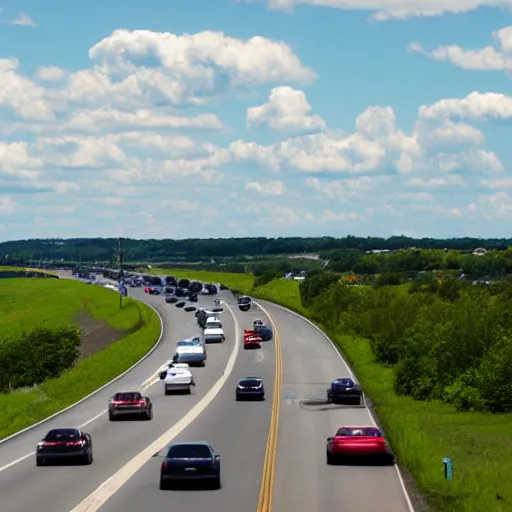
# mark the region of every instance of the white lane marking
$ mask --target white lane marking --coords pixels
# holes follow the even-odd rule
[[[161,365],[158,370],[157,370],[148,378],[141,384],[141,388],[146,388],[144,387],[151,385],[151,384],[148,385],[148,383],[153,381],[157,375],[158,375],[163,371],[168,368],[169,364],[173,361],[172,360],[168,360],[165,364]]]
[[[45,423],[82,403],[122,378],[152,354],[160,344],[163,338],[164,333],[163,324],[163,319],[159,312],[150,304],[143,302],[143,303],[151,308],[158,316],[160,323],[160,334],[158,339],[154,346],[140,359],[136,363],[119,375],[96,390],[80,400],[46,418],[23,429],[1,440],[0,441],[0,445],[1,445],[12,439],[21,435]]]
[[[207,393],[180,421],[173,425],[170,429],[149,445],[102,484],[69,512],[96,512],[112,496],[138,471],[158,452],[168,444],[196,419],[210,404],[228,380],[234,368],[240,345],[240,331],[238,323],[232,309],[226,304],[233,316],[236,332],[235,345],[222,375]]]
[[[321,333],[329,342],[346,367],[351,376],[356,380],[354,375],[349,365],[334,342],[314,323],[305,317],[287,308],[277,304],[271,303],[276,307],[281,309],[305,321]],[[410,512],[415,512],[415,511],[400,470],[397,464],[394,464],[398,477],[409,511]],[[375,427],[378,427],[373,416],[370,411],[367,405],[363,393],[363,400],[365,408],[370,418],[370,420]],[[252,302],[258,307],[269,317],[268,313],[262,305],[255,301]]]
[[[33,451],[1,467],[0,468],[0,472],[1,472],[23,461],[32,456],[37,452]],[[105,409],[84,423],[78,426],[78,428],[83,428],[96,420],[108,412],[108,409]]]
[[[1,467],[0,468],[0,472],[1,472],[25,460],[29,457],[35,454],[35,452],[32,452],[19,458]]]

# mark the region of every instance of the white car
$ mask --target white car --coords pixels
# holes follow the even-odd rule
[[[221,343],[225,341],[225,337],[221,322],[219,318],[213,317],[208,317],[206,321],[204,333],[204,337],[205,343]]]
[[[171,363],[168,369],[164,370],[160,375],[160,380],[163,380],[165,393],[166,395],[176,391],[186,391],[189,395],[191,392],[191,387],[196,385],[192,373],[190,372],[189,365],[185,363]]]
[[[177,343],[176,351],[173,357],[173,361],[176,363],[186,363],[189,365],[195,365],[204,366],[207,358],[206,350],[200,338],[198,336],[190,339],[182,340]]]

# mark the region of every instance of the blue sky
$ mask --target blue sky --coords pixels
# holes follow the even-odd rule
[[[74,2],[5,0],[0,7],[0,240],[40,237],[121,236],[139,238],[168,238],[250,236],[388,236],[395,235],[450,237],[454,236],[507,237],[512,216],[511,129],[512,14],[509,0],[232,0],[144,1]]]

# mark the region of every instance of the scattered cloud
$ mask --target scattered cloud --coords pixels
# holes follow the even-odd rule
[[[367,11],[371,13],[371,18],[376,21],[386,21],[392,19],[407,19],[419,17],[430,17],[448,14],[461,14],[475,10],[480,7],[510,8],[510,0],[446,0],[442,1],[436,0],[244,0],[248,3],[265,1],[270,9],[283,11],[292,14],[295,8],[303,5],[308,6],[323,7],[351,11]]]
[[[14,25],[30,27],[36,27],[38,26],[28,14],[24,12],[20,12],[16,18],[11,21],[10,22],[11,25]]]

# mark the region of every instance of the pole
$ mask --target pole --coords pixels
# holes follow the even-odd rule
[[[122,303],[123,292],[122,294],[122,286],[121,286],[124,280],[123,277],[124,277],[123,272],[123,257],[122,242],[122,238],[119,238],[119,286],[120,308],[121,310],[123,306]]]

